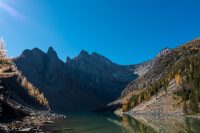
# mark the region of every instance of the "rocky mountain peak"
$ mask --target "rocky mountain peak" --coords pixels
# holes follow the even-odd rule
[[[91,55],[91,56],[93,59],[102,63],[104,63],[108,65],[108,64],[112,64],[114,63],[107,58],[102,55],[95,52],[94,51]]]
[[[23,56],[27,56],[25,57],[33,55],[35,56],[39,56],[37,57],[44,55],[45,53],[39,49],[37,48],[35,48],[31,50],[28,49],[24,50],[22,54],[20,55]]]
[[[88,57],[89,55],[89,53],[87,51],[83,50],[82,49],[79,55],[79,56],[84,57]]]
[[[67,56],[66,61],[66,63],[69,63],[73,60],[68,56]]]
[[[26,55],[28,55],[31,51],[29,49],[26,49],[22,52],[21,56]]]
[[[101,56],[101,55],[95,52],[91,52],[93,53],[90,55],[97,56]]]
[[[87,59],[91,56],[90,55],[87,51],[83,50],[81,50],[80,54],[76,57],[73,59],[76,61],[89,60]]]
[[[163,49],[158,53],[156,57],[161,57],[161,56],[169,54],[171,51],[171,49],[169,48],[165,48]]]
[[[52,48],[54,47],[49,47],[48,52],[47,50],[47,55],[50,57],[55,58],[59,59],[58,58],[56,51]]]
[[[99,54],[95,52],[94,51],[91,55],[92,57],[101,59],[105,59],[108,60],[106,58]]]

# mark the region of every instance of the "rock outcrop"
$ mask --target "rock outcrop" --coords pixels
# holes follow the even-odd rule
[[[169,48],[165,48],[161,50],[157,55],[157,57],[165,56],[171,52],[171,49]]]

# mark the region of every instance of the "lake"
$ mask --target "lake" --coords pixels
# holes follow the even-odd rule
[[[67,115],[67,119],[63,120],[59,120],[55,121],[55,123],[50,125],[46,125],[44,128],[46,133],[200,133],[200,121],[195,119],[189,118],[151,118],[139,117],[133,118],[128,116],[118,117],[113,114],[105,113],[102,114],[98,113],[69,113],[65,115]]]

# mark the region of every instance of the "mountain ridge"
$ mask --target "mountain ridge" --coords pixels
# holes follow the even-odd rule
[[[198,74],[200,70],[199,71],[200,54],[199,56],[200,48],[200,39],[195,39],[169,51],[169,50],[161,56],[157,56],[153,59],[140,65],[147,64],[153,62],[154,65],[150,66],[148,70],[146,70],[144,74],[139,76],[139,77],[128,84],[126,88],[122,91],[121,96],[119,99],[111,104],[109,105],[118,104],[121,106],[121,110],[118,112],[126,112],[132,116],[136,115],[146,115],[150,116],[159,115],[166,116],[164,115],[173,116],[182,116],[185,114],[192,113],[196,112],[197,113],[199,109],[198,104],[200,102],[199,97],[200,96],[199,84],[197,83],[200,79]],[[163,51],[160,52],[163,53]]]
[[[114,63],[105,57],[95,52],[90,54],[86,51],[82,50],[78,56],[72,59],[68,57],[66,62],[64,62],[58,58],[56,51],[51,47],[50,47],[46,53],[37,48],[30,50],[26,50],[18,57],[13,60],[22,73],[35,85],[39,88],[41,88],[50,100],[50,105],[53,110],[60,110],[64,111],[69,110],[95,110],[104,106],[119,96],[121,92],[128,82],[135,78],[135,77],[130,66],[122,66]],[[53,100],[56,94],[57,100]],[[63,101],[59,104],[58,101]],[[64,107],[65,104],[68,107]]]

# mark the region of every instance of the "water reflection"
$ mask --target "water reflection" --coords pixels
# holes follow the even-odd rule
[[[60,120],[51,125],[47,125],[45,128],[45,132],[50,133],[200,133],[200,121],[195,119],[187,118],[169,118],[171,117],[165,118],[160,117],[156,118],[151,118],[142,116],[140,117],[138,116],[133,118],[126,115],[122,117],[118,117],[112,114],[105,114],[85,113],[78,113],[74,114],[67,114],[68,118],[65,120]]]
[[[117,125],[123,127],[123,129],[124,133],[200,133],[200,121],[196,119],[188,118],[182,118],[184,117],[176,118],[169,117],[155,118],[151,118],[143,116],[138,116],[133,118],[126,115],[125,114],[121,120],[108,119],[108,120]]]

